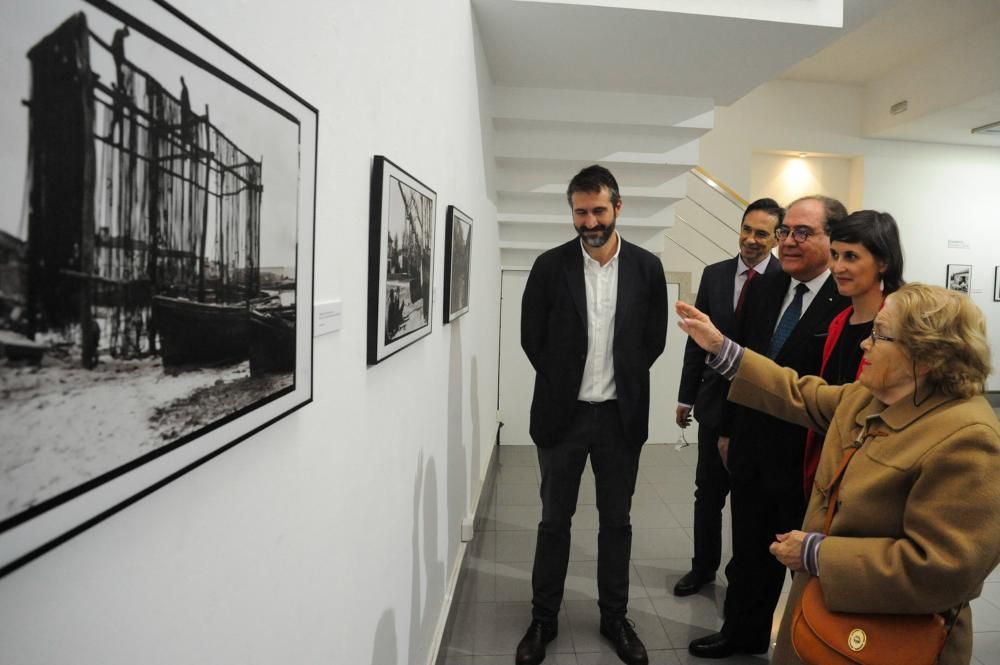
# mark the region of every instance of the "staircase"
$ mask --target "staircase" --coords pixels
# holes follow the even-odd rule
[[[712,128],[713,112],[712,100],[633,94],[496,87],[494,91],[494,153],[501,262],[503,269],[528,269],[540,253],[572,238],[572,221],[565,193],[568,182],[579,169],[597,162],[609,168],[619,181],[624,205],[617,224],[622,236],[660,255],[663,250],[663,233],[675,224],[675,206],[685,198],[689,171],[697,162],[699,137]]]

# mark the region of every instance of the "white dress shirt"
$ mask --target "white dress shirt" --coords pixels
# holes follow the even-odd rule
[[[586,360],[578,397],[579,401],[600,402],[617,399],[613,360],[614,329],[618,290],[618,270],[621,239],[618,235],[618,245],[614,257],[603,266],[589,255],[581,242],[581,251],[583,255],[587,310],[587,322],[588,344]]]
[[[733,310],[735,312],[743,286],[747,279],[747,274],[750,268],[746,266],[742,259],[737,257],[737,268],[734,281]],[[769,252],[764,259],[753,267],[758,276],[764,274],[771,257]]]
[[[800,316],[804,315],[808,308],[831,273],[828,268],[819,275],[811,280],[804,282],[809,290],[803,294],[802,308]],[[783,301],[782,307],[775,325],[775,329],[780,321],[782,316],[794,297],[795,290],[800,281],[792,278]]]

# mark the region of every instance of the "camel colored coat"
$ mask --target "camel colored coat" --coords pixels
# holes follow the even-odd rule
[[[729,399],[827,434],[802,530],[822,531],[827,508],[827,487],[846,450],[860,440],[861,445],[845,472],[840,491],[840,501],[829,534],[819,549],[820,582],[827,607],[833,611],[895,613],[945,612],[980,596],[983,582],[1000,560],[1000,422],[983,396],[955,399],[936,393],[915,407],[910,398],[886,407],[859,383],[830,387],[817,377],[802,377],[747,349],[729,393]],[[966,604],[947,642],[939,662],[943,665],[968,665],[972,655],[972,613]],[[790,641],[790,619],[808,575],[796,573],[771,663],[779,665],[800,665]]]

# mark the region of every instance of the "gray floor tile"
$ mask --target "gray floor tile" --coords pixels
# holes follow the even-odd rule
[[[496,600],[496,563],[483,561],[473,567],[465,568],[461,571],[459,579],[456,585],[455,596],[455,602],[461,604],[484,602],[492,602]]]
[[[1000,609],[1000,582],[989,582],[984,585],[981,595],[981,597],[987,600]]]
[[[973,616],[973,627],[974,631],[1000,631],[1000,609],[989,601],[983,598],[977,598],[970,603]]]
[[[666,506],[662,505],[656,506],[633,506],[630,515],[633,528],[675,528],[681,526],[671,511]]]
[[[655,529],[639,529],[633,528],[632,559],[641,559],[680,558],[690,557],[692,553],[693,543],[683,528]]]
[[[598,530],[594,529],[583,529],[573,528],[571,535],[571,540],[570,561],[593,561],[597,559],[597,554]]]
[[[973,653],[976,659],[983,665],[1000,665],[1000,632],[977,632],[974,633],[973,646]]]
[[[530,602],[532,595],[531,580],[532,562],[496,563],[496,600],[500,602],[521,601]]]
[[[537,448],[533,445],[524,445],[520,446],[506,445],[501,445],[498,452],[500,465],[509,466],[528,466],[537,468],[538,463],[537,456]]]
[[[768,654],[756,656],[746,655],[734,655],[727,658],[708,661],[692,656],[684,649],[675,651],[678,657],[678,662],[682,665],[705,665],[710,662],[713,665],[765,665],[768,661]]]
[[[540,504],[535,506],[502,506],[498,505],[496,509],[495,530],[500,531],[523,530],[536,531],[541,515],[541,509]]]
[[[540,505],[539,490],[539,483],[535,482],[531,483],[522,483],[504,482],[497,484],[497,505],[502,506],[522,505],[535,506]]]
[[[533,483],[537,485],[539,482],[539,473],[537,467],[525,466],[502,465],[499,469],[497,476],[497,480],[498,484],[509,483]]]
[[[651,506],[664,506],[665,504],[656,491],[655,487],[649,482],[644,481],[642,482],[637,482],[636,488],[632,500],[632,504],[633,508]]]
[[[568,566],[564,595],[565,601],[590,600],[596,603],[598,597],[597,578],[597,561],[571,561]],[[634,567],[630,567],[630,582],[629,595],[630,599],[646,598],[646,591]]]
[[[537,539],[536,531],[497,531],[496,536],[497,545],[496,550],[496,562],[528,562],[533,561]]]
[[[670,595],[651,598],[655,610],[667,635],[676,648],[686,648],[690,641],[718,631],[723,623],[722,606],[725,596],[725,588],[716,585],[706,587],[697,594],[681,598]]]

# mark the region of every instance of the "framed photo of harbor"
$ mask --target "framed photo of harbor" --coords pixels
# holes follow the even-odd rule
[[[469,290],[472,220],[470,217],[454,206],[449,206],[447,210],[445,233],[444,302],[444,323],[448,324],[467,312],[469,308]]]
[[[16,569],[213,458],[312,400],[313,252],[318,111],[313,106],[162,0],[47,0],[41,3],[0,3],[0,151],[0,436],[0,577]]]
[[[368,334],[367,363],[374,365],[430,333],[432,316],[434,230],[436,213],[436,193],[420,181],[383,156],[374,156],[371,183],[368,298]]]
[[[947,264],[946,287],[949,289],[967,294],[971,294],[971,265],[963,264]]]

